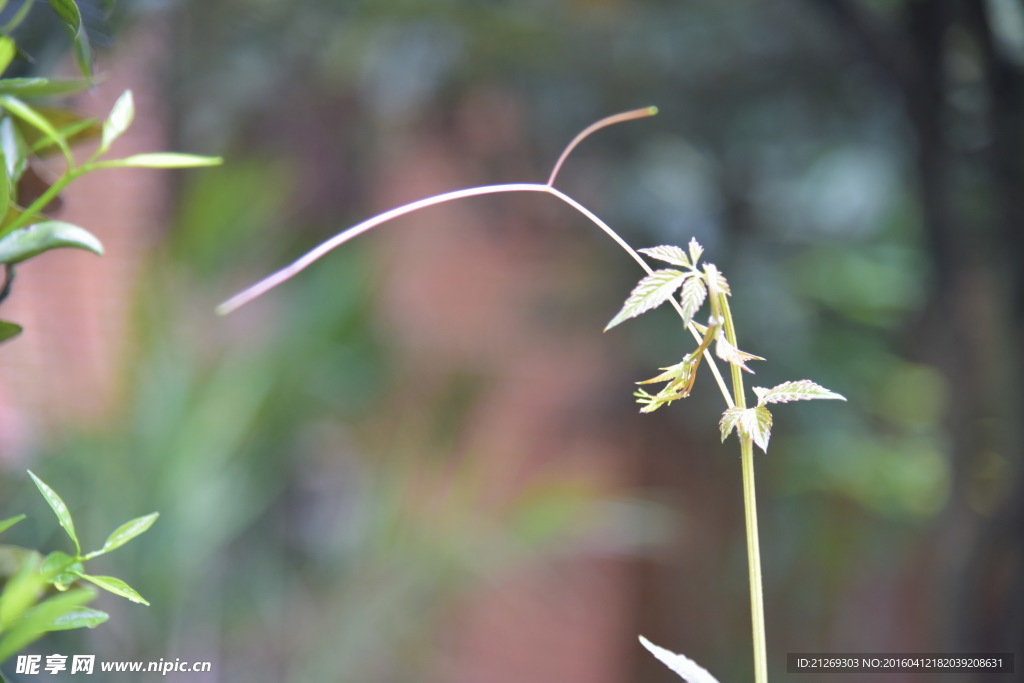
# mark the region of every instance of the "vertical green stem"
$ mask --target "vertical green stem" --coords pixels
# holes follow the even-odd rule
[[[743,437],[741,441],[741,453],[747,542],[752,624],[752,630],[756,683],[767,683],[766,647],[762,584],[758,532],[753,457],[753,443],[749,437]]]
[[[756,505],[753,444],[750,436],[740,436],[748,562],[748,569],[750,589],[754,662],[755,670],[755,683],[767,683],[766,645],[762,582]],[[723,319],[723,329],[729,343],[738,348],[735,330],[727,295],[723,292],[716,297],[720,314]],[[733,389],[736,407],[746,408],[745,392],[741,368],[735,364],[731,364]]]

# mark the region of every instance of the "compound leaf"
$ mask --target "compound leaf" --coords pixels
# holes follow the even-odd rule
[[[662,304],[670,298],[690,274],[675,270],[667,269],[655,271],[641,279],[626,301],[624,306],[606,327],[605,331],[628,319],[637,316]]]
[[[752,388],[758,397],[758,404],[763,405],[771,403],[782,403],[794,401],[822,399],[846,400],[844,396],[827,389],[810,380],[787,381],[770,389],[756,387]]]
[[[644,248],[637,250],[649,257],[676,265],[686,267],[691,267],[691,263],[686,253],[680,247],[668,245],[663,245],[649,248]]]

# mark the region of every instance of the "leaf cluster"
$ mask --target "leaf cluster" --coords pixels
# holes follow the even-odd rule
[[[606,330],[668,302],[677,309],[684,325],[692,330],[699,344],[678,363],[661,369],[661,373],[637,384],[667,383],[654,395],[641,387],[635,394],[645,414],[690,395],[700,362],[706,357],[713,363],[707,351],[714,343],[714,356],[732,366],[735,401],[726,394],[728,405],[719,423],[722,440],[735,430],[742,439],[749,439],[766,452],[774,419],[766,404],[818,399],[846,399],[809,380],[789,381],[770,389],[753,387],[758,400],[756,407],[746,407],[739,370],[753,374],[747,361],[765,359],[739,349],[735,339],[735,330],[729,306],[730,286],[723,274],[711,263],[700,264],[704,249],[695,239],[691,239],[686,250],[676,246],[664,245],[638,250],[646,256],[679,267],[654,270],[639,281],[622,308],[608,324]],[[694,317],[706,304],[711,309],[707,325],[696,324]]]
[[[30,476],[74,546],[74,553],[55,551],[45,556],[33,551],[12,546],[1,546],[6,554],[18,558],[17,567],[12,570],[0,596],[0,663],[47,632],[86,627],[91,629],[109,618],[107,613],[84,606],[96,596],[96,591],[79,584],[85,582],[140,604],[149,604],[137,591],[119,578],[86,573],[84,563],[119,548],[148,530],[157,519],[158,512],[131,519],[113,530],[100,548],[86,553],[82,552],[72,516],[66,504],[52,488],[30,471]],[[0,534],[24,519],[26,515],[22,514],[0,521]]]
[[[106,157],[114,141],[127,131],[134,119],[134,105],[131,91],[124,91],[104,121],[81,117],[68,108],[38,101],[72,94],[92,86],[92,53],[79,8],[73,0],[47,0],[70,34],[83,78],[76,80],[56,80],[42,77],[22,78],[0,78],[0,264],[5,272],[0,287],[0,303],[10,294],[17,264],[56,248],[77,248],[102,256],[103,248],[99,240],[84,228],[46,217],[58,206],[60,192],[76,179],[97,170],[122,167],[179,168],[219,164],[221,159],[186,154],[151,153],[111,159]],[[0,30],[0,74],[4,73],[20,53],[10,33],[24,21],[33,2],[24,2],[12,18]],[[48,182],[34,171],[40,159],[55,154],[63,156],[64,170],[56,180]],[[78,163],[70,148],[76,143],[99,139],[96,149],[84,162]],[[23,331],[16,323],[0,320],[0,343]]]

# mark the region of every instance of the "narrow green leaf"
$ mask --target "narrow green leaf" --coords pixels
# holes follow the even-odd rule
[[[81,555],[81,550],[80,545],[75,532],[74,525],[71,515],[66,505],[57,493],[46,484],[33,473],[30,470],[28,473],[35,483],[40,492],[57,517],[59,522],[73,542],[76,550],[76,554]]]
[[[223,162],[222,158],[178,153],[144,153],[130,156],[122,159],[104,161],[93,164],[93,168],[110,168],[131,167],[154,168],[176,168],[199,167],[219,165]]]
[[[26,518],[26,514],[20,514],[13,517],[8,518],[4,520],[0,521],[0,533],[2,533],[13,526],[21,521]]]
[[[702,277],[696,276],[692,276],[685,281],[680,294],[684,325],[688,325],[692,320],[693,317],[703,304],[706,298],[707,289]]]
[[[63,616],[71,613],[95,597],[95,593],[91,590],[79,589],[51,597],[27,610],[10,631],[6,633],[0,643],[0,661],[5,660],[47,632],[51,631]]]
[[[0,29],[0,34],[5,35],[11,35],[16,28],[21,25],[30,10],[35,3],[30,1],[24,1],[20,6],[14,16],[4,25]]]
[[[660,246],[639,249],[638,251],[652,258],[670,263],[677,266],[690,267],[691,263],[687,256],[686,252],[677,246],[664,245]]]
[[[729,435],[738,425],[744,410],[743,408],[731,407],[724,411],[719,423],[721,439],[724,442]]]
[[[100,552],[105,553],[122,546],[134,538],[140,535],[149,529],[160,514],[155,512],[150,514],[133,519],[120,526],[109,535]]]
[[[753,440],[755,444],[761,448],[763,452],[767,451],[768,444],[770,437],[772,425],[772,415],[766,407],[762,406],[758,406],[744,410],[740,418],[739,428],[748,434]]]
[[[5,34],[0,37],[0,73],[4,72],[10,64],[17,52],[16,46],[13,40]]]
[[[74,93],[87,89],[91,85],[85,80],[53,80],[37,77],[29,77],[27,78],[18,78],[0,79],[0,94],[8,94],[23,98],[35,98]]]
[[[695,238],[692,237],[688,245],[690,257],[695,268],[704,251],[703,247],[697,242]]]
[[[0,321],[0,343],[5,342],[20,334],[24,329],[18,324],[7,321]]]
[[[705,669],[692,660],[683,655],[671,652],[652,643],[642,636],[638,636],[641,644],[659,660],[688,683],[718,683],[717,679]]]
[[[76,248],[86,250],[98,255],[103,255],[103,247],[97,238],[83,228],[59,221],[46,221],[18,229],[0,238],[0,263],[15,264],[55,248]]]
[[[38,569],[42,561],[41,556],[32,550],[21,556],[17,571],[6,581],[0,594],[0,632],[10,629],[13,624],[19,620],[23,613],[37,601],[46,585],[44,578],[39,574]]]
[[[19,99],[10,95],[0,95],[0,105],[12,114],[38,130],[51,139],[58,145],[70,164],[72,163],[71,153],[66,141],[48,120],[31,107]]]
[[[769,389],[761,387],[752,387],[758,398],[758,404],[763,405],[773,403],[782,403],[794,401],[822,399],[847,400],[844,396],[827,389],[810,380],[788,381]]]
[[[79,573],[79,577],[92,583],[103,589],[137,603],[147,605],[151,604],[141,596],[141,595],[122,580],[115,577],[107,576],[97,576]]]
[[[91,81],[93,64],[92,50],[87,31],[83,29],[78,32],[74,39],[74,50],[76,61],[82,74]]]
[[[633,290],[620,311],[606,327],[605,331],[628,319],[637,316],[662,304],[670,298],[688,276],[688,274],[675,270],[668,269],[655,271],[651,274],[644,277]]]
[[[27,167],[29,151],[28,147],[22,134],[10,116],[3,116],[0,120],[0,147],[3,151],[6,172],[12,186],[18,182]]]
[[[109,619],[109,614],[92,608],[84,607],[78,607],[67,612],[57,617],[48,630],[52,631],[67,630],[81,628],[93,628],[105,622]]]
[[[125,132],[131,124],[134,117],[134,107],[132,91],[127,89],[115,103],[107,119],[104,121],[100,146],[100,153],[106,153],[113,141]]]
[[[49,0],[49,4],[53,8],[67,28],[77,37],[82,28],[82,21],[81,14],[78,7],[73,0]]]
[[[96,119],[79,119],[66,125],[60,126],[57,130],[69,144],[73,144],[101,136],[101,127]],[[31,152],[44,156],[46,151],[55,144],[49,138],[41,137],[31,145]]]

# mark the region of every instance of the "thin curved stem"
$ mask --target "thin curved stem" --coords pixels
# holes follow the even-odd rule
[[[330,252],[358,236],[387,222],[418,210],[456,200],[470,197],[509,192],[538,192],[552,195],[571,207],[587,218],[612,239],[625,251],[649,274],[653,271],[640,255],[606,223],[595,214],[570,196],[551,186],[533,183],[513,183],[468,188],[432,196],[400,206],[366,220],[339,233],[311,250],[293,262],[238,293],[218,306],[216,310],[219,315],[226,315],[290,279]],[[710,352],[706,350],[704,356],[727,405],[732,408],[733,400]],[[686,327],[699,343],[702,336],[690,322]],[[674,299],[669,299],[681,318],[683,314],[680,304]]]
[[[580,142],[593,133],[605,127],[622,122],[653,116],[658,113],[658,107],[651,106],[613,115],[600,120],[592,124],[579,133],[562,152],[555,165],[549,177],[547,186],[553,186],[558,173],[565,160]]]

